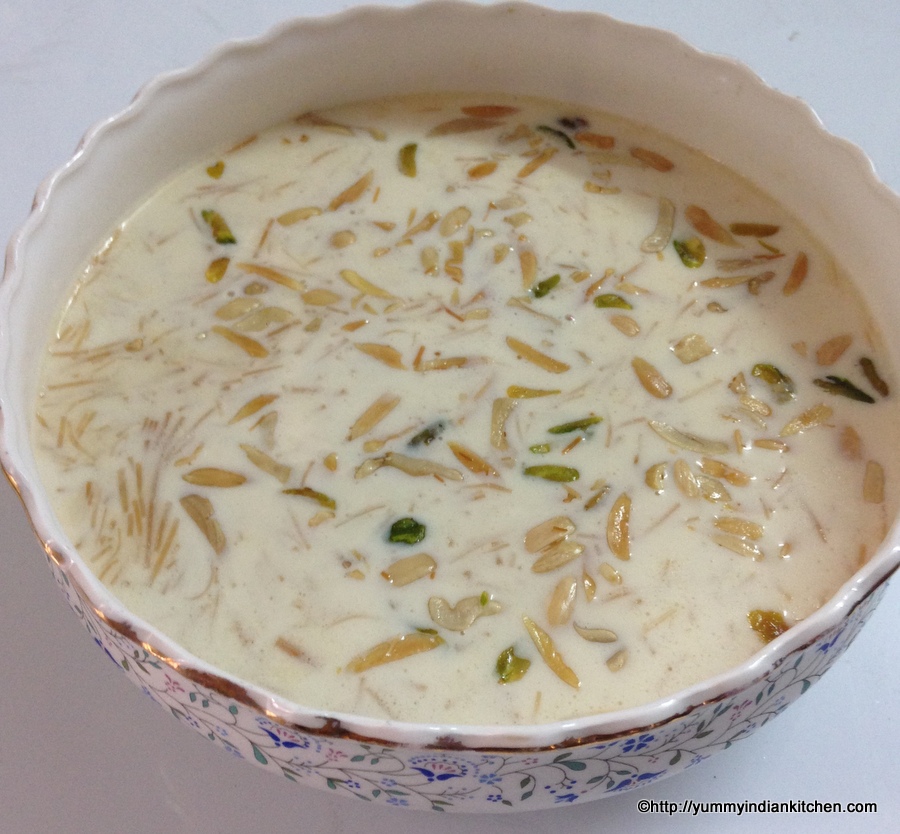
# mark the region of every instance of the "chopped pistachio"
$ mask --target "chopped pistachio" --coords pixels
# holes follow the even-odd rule
[[[605,293],[595,296],[593,304],[598,308],[615,308],[632,310],[632,305],[626,299],[619,295],[612,293]]]
[[[220,244],[236,244],[236,239],[228,225],[220,213],[214,210],[203,210],[201,213],[202,218],[209,226],[216,242]]]
[[[778,402],[783,403],[790,401],[795,397],[795,387],[792,379],[772,364],[764,363],[757,363],[752,370],[752,375],[766,382],[770,387]]]
[[[529,447],[529,451],[534,454],[546,454],[550,452],[551,448],[550,444],[545,443],[543,444],[535,444]]]
[[[579,471],[574,468],[557,465],[545,464],[526,467],[524,473],[526,476],[535,477],[557,482],[571,482],[577,480],[580,476]]]
[[[388,540],[395,543],[401,543],[410,545],[415,544],[423,540],[426,534],[426,526],[413,518],[408,517],[399,519],[393,523],[390,529]]]
[[[588,417],[554,426],[548,429],[548,432],[552,434],[563,434],[586,429],[601,422],[603,418],[599,416]]]
[[[401,148],[398,155],[398,162],[400,170],[406,177],[415,177],[417,172],[416,157],[417,147],[417,143],[408,143]]]
[[[309,498],[320,504],[320,505],[329,509],[336,509],[336,503],[334,499],[323,493],[312,489],[308,487],[300,487],[298,488],[289,488],[282,490],[283,494],[300,496]]]
[[[446,427],[446,423],[442,419],[431,424],[416,434],[408,443],[409,446],[414,447],[420,445],[428,445],[442,434]]]
[[[874,389],[883,397],[889,396],[889,388],[887,384],[878,373],[872,360],[867,357],[863,357],[858,361],[867,379]]]
[[[817,378],[813,380],[814,384],[826,391],[832,394],[846,397],[853,400],[870,404],[875,402],[875,399],[870,395],[857,387],[846,378],[829,375],[824,378]]]
[[[686,267],[695,268],[702,266],[705,261],[706,255],[705,246],[702,240],[696,237],[692,237],[684,240],[673,240],[673,245],[682,262]]]
[[[538,125],[536,129],[542,132],[555,137],[565,142],[568,148],[573,149],[575,148],[575,144],[571,138],[564,132],[560,130],[547,125]]]
[[[520,680],[526,673],[531,665],[531,661],[525,658],[521,658],[515,654],[514,647],[511,646],[502,651],[498,657],[495,668],[498,676],[498,682],[504,684]]]
[[[551,292],[558,284],[560,280],[560,274],[555,274],[535,284],[532,290],[532,295],[536,298],[542,298]]]

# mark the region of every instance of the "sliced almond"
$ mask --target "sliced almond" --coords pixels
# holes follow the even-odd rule
[[[547,611],[548,620],[551,625],[564,625],[572,616],[575,604],[578,585],[577,577],[571,576],[566,576],[559,581],[552,592]]]
[[[640,357],[633,357],[631,364],[636,376],[644,389],[653,396],[660,399],[668,398],[672,393],[672,388],[659,371],[650,363],[646,360]]]
[[[414,632],[397,636],[378,644],[352,659],[345,667],[349,672],[360,673],[381,665],[405,659],[420,653],[432,650],[446,643],[439,635],[420,632]]]
[[[480,617],[499,614],[503,607],[496,601],[482,595],[466,597],[458,601],[455,606],[450,604],[446,599],[439,597],[431,597],[428,601],[429,615],[434,623],[443,628],[457,632],[464,632]]]
[[[561,680],[568,685],[576,689],[580,687],[580,680],[573,670],[565,663],[557,649],[550,635],[527,616],[523,616],[523,622],[528,633],[542,658],[550,670]]]
[[[497,470],[484,459],[467,447],[462,444],[455,441],[448,441],[447,445],[458,461],[472,472],[476,474],[495,477],[498,476]]]
[[[432,556],[424,552],[397,560],[381,572],[381,576],[392,585],[399,587],[405,586],[426,577],[434,578],[437,565]]]
[[[184,481],[193,485],[224,488],[238,487],[246,482],[246,477],[238,473],[214,467],[201,467],[185,473],[182,477]]]
[[[575,523],[567,516],[559,515],[542,522],[529,530],[525,535],[524,542],[526,550],[531,553],[536,553],[563,540],[575,530]]]
[[[405,366],[402,361],[402,356],[399,351],[389,345],[376,343],[355,343],[354,347],[364,353],[390,367],[400,370],[405,370]]]
[[[384,394],[375,400],[357,419],[350,428],[347,439],[351,441],[368,433],[386,417],[400,402],[400,397],[389,394]]]
[[[328,207],[330,211],[334,211],[347,204],[354,202],[360,198],[371,185],[374,178],[374,171],[370,170],[350,186],[333,198]]]
[[[631,498],[624,492],[616,500],[609,514],[607,524],[607,542],[612,554],[621,560],[629,560],[631,556],[630,541]]]
[[[545,548],[538,559],[533,564],[531,570],[536,573],[545,573],[554,571],[570,563],[581,555],[585,549],[583,545],[571,540],[564,539]]]
[[[568,364],[558,361],[525,343],[512,337],[506,337],[506,344],[520,357],[543,369],[553,373],[559,374],[569,370],[570,366]]]
[[[205,497],[194,494],[184,496],[180,500],[180,504],[187,514],[200,530],[208,541],[217,555],[221,555],[226,546],[226,539],[221,527],[215,517],[212,503]]]

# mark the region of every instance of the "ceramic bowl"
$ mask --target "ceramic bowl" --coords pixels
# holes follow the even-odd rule
[[[621,23],[598,14],[556,12],[521,3],[485,6],[438,2],[404,9],[360,8],[334,17],[287,22],[257,40],[225,44],[199,66],[153,80],[123,112],[90,130],[73,157],[39,188],[33,212],[9,246],[0,296],[0,407],[2,411],[2,463],[44,547],[54,577],[75,613],[110,659],[151,698],[224,751],[293,781],[389,805],[461,811],[525,810],[600,798],[685,770],[757,730],[808,689],[849,645],[886,590],[886,581],[900,563],[900,535],[895,524],[878,553],[819,610],[730,672],[640,708],[539,726],[485,727],[409,724],[310,710],[214,669],[120,606],[92,575],[59,527],[38,477],[27,433],[39,357],[76,269],[104,234],[173,171],[223,145],[302,111],[385,94],[448,89],[531,94],[598,107],[655,127],[721,160],[779,200],[821,239],[842,241],[837,257],[850,266],[884,330],[893,361],[900,365],[900,333],[886,321],[900,310],[894,240],[900,225],[900,200],[877,180],[862,151],[827,134],[807,105],[767,88],[746,66],[700,53],[671,34]]]

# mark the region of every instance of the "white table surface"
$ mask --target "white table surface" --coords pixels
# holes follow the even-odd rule
[[[691,831],[900,832],[900,649],[900,580],[896,580],[860,637],[824,679],[784,714],[750,738],[684,774],[614,798],[572,807],[505,816],[445,815],[381,808],[292,784],[231,759],[154,706],[106,660],[64,605],[17,499],[6,483],[0,485],[0,832],[206,833],[257,832],[404,834],[426,830],[433,834],[519,831],[541,832]],[[288,16],[326,14],[354,5],[333,0],[87,0],[0,0],[0,238],[4,243],[27,215],[37,183],[66,160],[87,127],[124,107],[141,84],[159,72],[192,64],[225,39],[256,35]],[[626,20],[671,29],[702,49],[740,58],[776,88],[809,101],[830,130],[859,144],[870,155],[883,181],[900,190],[900,4],[890,0],[682,0],[666,3],[643,0],[554,0],[547,5],[598,10]],[[876,815],[640,816],[635,808],[638,798],[722,802],[746,800],[876,802]]]

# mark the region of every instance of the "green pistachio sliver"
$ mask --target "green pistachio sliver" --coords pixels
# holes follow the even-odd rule
[[[315,501],[325,508],[334,510],[336,507],[336,501],[328,495],[308,487],[300,487],[298,488],[289,488],[282,490],[283,494],[298,496],[309,498]]]
[[[216,179],[222,178],[221,177],[224,172],[225,166],[224,161],[218,160],[217,162],[207,167],[206,172],[211,178]]]
[[[535,444],[529,447],[529,451],[534,454],[546,454],[550,452],[551,448],[550,444],[544,443],[542,444]]]
[[[536,465],[525,468],[524,473],[527,476],[540,478],[551,481],[560,482],[571,482],[579,479],[580,475],[579,471],[575,468],[549,464]]]
[[[216,242],[220,244],[236,244],[236,239],[225,220],[218,211],[206,209],[201,211],[201,217],[209,226]]]
[[[389,542],[408,544],[410,545],[415,544],[423,540],[426,534],[426,526],[411,517],[407,517],[399,519],[392,524],[388,538]]]
[[[566,133],[556,128],[546,125],[537,125],[537,130],[560,139],[571,149],[575,149],[575,143]]]
[[[536,298],[541,298],[549,294],[559,283],[561,277],[559,274],[555,274],[535,284],[532,290],[532,295]]]
[[[417,143],[408,143],[401,148],[398,154],[398,162],[401,173],[408,177],[415,177],[417,172],[416,159]]]
[[[791,378],[779,370],[776,366],[766,363],[757,363],[752,370],[752,375],[767,383],[772,390],[778,402],[783,403],[790,401],[795,397],[795,387]]]
[[[593,302],[596,308],[615,308],[632,310],[632,305],[626,299],[619,295],[612,293],[605,293],[596,296]]]
[[[705,245],[701,239],[697,237],[693,237],[685,240],[673,240],[673,245],[683,264],[689,268],[698,268],[704,264],[706,257]]]
[[[411,448],[420,445],[428,445],[442,434],[446,427],[446,423],[442,419],[431,424],[411,438],[408,444]]]
[[[530,660],[520,657],[515,654],[514,647],[510,646],[499,654],[495,667],[498,675],[498,682],[504,684],[520,680],[527,672],[531,664]]]
[[[830,375],[824,378],[818,378],[813,380],[814,384],[831,394],[843,396],[856,401],[871,404],[876,400],[870,395],[857,387],[846,378]]]
[[[601,422],[603,418],[599,416],[591,416],[555,426],[548,429],[548,432],[552,434],[563,434],[586,429]]]

